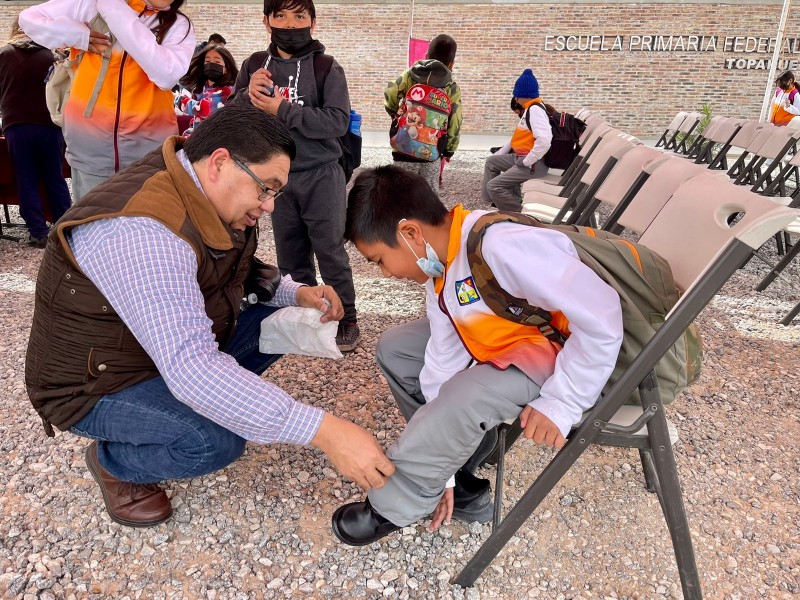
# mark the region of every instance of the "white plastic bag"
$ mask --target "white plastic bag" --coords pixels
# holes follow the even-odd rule
[[[269,354],[294,354],[337,359],[342,357],[335,340],[338,326],[337,320],[323,323],[319,320],[322,313],[314,308],[288,307],[277,311],[264,319],[261,324],[261,331],[259,341],[259,352]]]

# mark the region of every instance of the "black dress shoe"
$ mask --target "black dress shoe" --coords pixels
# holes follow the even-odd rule
[[[373,509],[368,500],[361,502],[350,503],[337,508],[332,517],[332,529],[337,538],[344,543],[353,546],[362,546],[370,544],[401,528],[384,518]]]
[[[492,518],[494,506],[489,481],[475,476],[463,468],[456,473],[455,478],[453,518],[467,522],[477,521],[481,523],[489,522]]]

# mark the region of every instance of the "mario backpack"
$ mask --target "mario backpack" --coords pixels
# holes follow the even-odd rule
[[[424,84],[416,83],[406,92],[390,130],[390,145],[394,151],[417,160],[433,162],[440,158],[447,143],[447,134],[449,118],[451,111],[451,100],[444,90]]]

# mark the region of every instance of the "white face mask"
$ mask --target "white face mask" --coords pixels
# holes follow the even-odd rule
[[[424,274],[432,278],[442,277],[444,272],[444,266],[437,254],[430,244],[426,242],[426,250],[427,258],[422,258],[418,256],[411,246],[406,238],[401,233],[400,236],[412,252],[417,259],[417,264]],[[406,219],[402,219],[400,222],[404,221]]]

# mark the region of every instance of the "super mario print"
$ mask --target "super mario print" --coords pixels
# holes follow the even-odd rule
[[[446,137],[449,116],[452,102],[443,90],[423,84],[415,84],[409,89],[400,105],[396,120],[396,133],[390,138],[390,144],[395,151],[424,161],[434,161],[440,157],[440,141]]]

